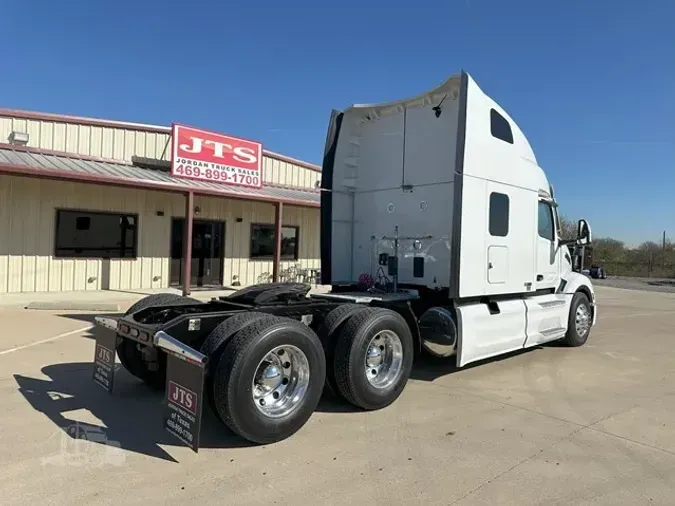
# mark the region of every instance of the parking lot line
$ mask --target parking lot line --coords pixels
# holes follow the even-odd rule
[[[55,340],[92,329],[95,325],[88,325],[88,326],[57,335],[52,337],[35,342],[25,345],[19,346],[5,350],[0,351],[0,355],[9,354],[9,353],[17,351]]]

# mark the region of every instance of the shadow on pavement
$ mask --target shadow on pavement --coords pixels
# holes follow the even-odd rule
[[[456,365],[456,357],[436,358],[424,353],[419,356],[414,365],[410,378],[412,380],[432,382],[441,377],[469,370],[482,365],[504,361],[536,350],[540,350],[549,347],[560,347],[565,345],[555,342],[529,348],[517,350],[507,354],[486,359],[467,365],[460,369]],[[331,413],[345,413],[361,411],[361,409],[352,405],[326,388],[321,401],[316,411]]]
[[[521,349],[502,355],[482,360],[466,365],[460,369],[456,365],[456,357],[440,358],[433,357],[425,353],[420,355],[413,368],[410,378],[414,380],[428,381],[431,382],[443,376],[469,370],[482,365],[504,361],[537,350],[543,349],[543,346],[536,346],[526,349]]]
[[[177,439],[165,432],[162,425],[163,393],[153,391],[127,373],[121,366],[117,365],[114,390],[112,396],[92,381],[93,363],[70,363],[46,366],[41,371],[49,380],[40,379],[14,374],[19,390],[35,410],[45,415],[71,439],[85,439],[102,444],[114,445],[126,450],[172,462],[178,462],[158,445],[183,446]],[[205,405],[200,438],[200,448],[232,448],[252,446],[252,444],[229,431],[215,416],[209,408]],[[68,413],[85,409],[102,422],[100,426],[68,418]]]
[[[72,440],[83,439],[105,445],[112,445],[140,454],[172,462],[178,462],[159,445],[184,447],[179,441],[165,431],[162,425],[162,417],[164,409],[164,394],[151,389],[128,373],[120,364],[116,365],[114,390],[112,396],[92,381],[93,362],[48,365],[40,370],[49,380],[14,374],[20,392],[36,411],[44,414]],[[411,374],[411,379],[432,382],[441,377],[467,370],[492,362],[501,362],[520,355],[558,344],[552,343],[480,361],[458,369],[454,357],[439,359],[422,354],[417,361]],[[254,445],[234,434],[216,417],[209,406],[204,405],[199,448],[237,448]],[[327,413],[348,413],[360,410],[326,388],[316,411]],[[79,410],[88,411],[101,422],[101,426],[69,418],[68,414]],[[74,314],[63,316],[92,322],[94,315]],[[82,334],[88,338],[94,338],[92,331]]]

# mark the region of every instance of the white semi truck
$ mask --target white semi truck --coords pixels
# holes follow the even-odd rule
[[[331,114],[323,163],[321,205],[321,282],[332,287],[328,294],[310,294],[308,284],[268,284],[249,286],[229,296],[205,302],[169,294],[150,295],[136,304],[121,318],[98,317],[94,380],[111,392],[113,388],[115,351],[126,370],[149,384],[165,390],[164,428],[197,451],[203,404],[208,404],[229,429],[254,443],[268,443],[288,438],[303,426],[317,406],[325,385],[349,402],[365,410],[382,409],[396,400],[408,381],[415,358],[422,352],[455,361],[458,367],[487,358],[557,340],[574,347],[584,345],[597,318],[595,295],[589,278],[573,270],[573,254],[592,241],[588,222],[579,220],[577,239],[563,242],[559,237],[558,212],[552,189],[527,140],[512,118],[480,88],[465,71],[430,91],[405,100],[374,105],[356,105]]]

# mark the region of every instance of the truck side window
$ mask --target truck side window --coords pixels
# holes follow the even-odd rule
[[[514,143],[512,131],[511,127],[507,119],[494,109],[490,109],[490,127],[492,136],[510,144]]]
[[[490,195],[489,210],[489,233],[493,236],[504,237],[508,235],[509,227],[509,199],[508,195],[501,193],[493,192]]]
[[[538,206],[538,233],[540,237],[552,241],[554,240],[554,230],[555,232],[552,208],[548,203],[539,201]]]

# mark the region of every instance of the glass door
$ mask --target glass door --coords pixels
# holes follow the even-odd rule
[[[192,244],[191,287],[222,287],[223,264],[224,258],[224,233],[225,227],[224,222],[201,220],[193,220]],[[170,283],[174,286],[182,286],[183,252],[183,232],[185,220],[181,218],[173,218],[172,223],[171,252],[171,276]]]

